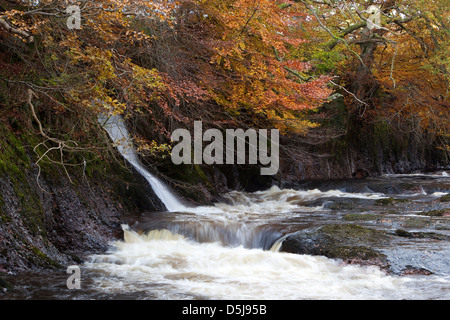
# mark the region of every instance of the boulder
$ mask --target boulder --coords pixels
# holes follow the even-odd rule
[[[283,242],[280,251],[285,252],[301,254],[320,255],[335,259],[339,259],[346,263],[364,265],[374,265],[378,266],[382,269],[387,269],[389,266],[386,256],[372,247],[378,245],[389,242],[389,237],[385,232],[352,224],[338,224],[336,225],[328,225],[312,230],[303,230],[287,236]]]

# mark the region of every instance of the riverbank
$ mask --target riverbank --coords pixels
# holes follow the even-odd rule
[[[161,210],[163,206],[145,180],[130,166],[122,160],[114,161],[106,152],[103,159],[93,162],[89,154],[80,154],[80,159],[89,160],[83,171],[83,166],[72,167],[69,161],[65,167],[56,163],[40,162],[38,167],[33,149],[37,142],[31,133],[23,130],[17,130],[2,124],[0,130],[4,138],[0,142],[0,249],[1,267],[0,276],[5,273],[13,273],[41,268],[60,268],[75,263],[80,263],[82,259],[77,254],[81,252],[101,252],[107,249],[108,242],[121,236],[121,224],[130,213],[143,210]]]

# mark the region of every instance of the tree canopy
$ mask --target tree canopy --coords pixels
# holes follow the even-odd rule
[[[106,111],[141,120],[147,124],[148,137],[140,137],[141,144],[155,151],[169,142],[170,132],[176,127],[199,119],[217,127],[235,124],[250,126],[273,126],[288,134],[304,134],[319,124],[310,115],[320,112],[321,106],[340,95],[344,97],[349,112],[367,122],[388,119],[392,122],[407,123],[410,130],[415,133],[425,130],[440,138],[440,148],[448,148],[449,68],[449,0],[294,0],[290,1],[266,0],[154,0],[82,0],[78,1],[46,0],[35,1],[3,0],[0,4],[0,86],[2,113],[19,113],[17,106],[27,101],[40,111],[51,117],[60,114],[76,119],[65,132],[58,132],[60,142],[68,131],[74,141],[65,147],[75,149],[89,130],[93,128],[98,113]],[[79,9],[80,28],[72,28],[74,11],[66,10],[71,5]],[[52,128],[43,128],[44,138],[50,137]]]

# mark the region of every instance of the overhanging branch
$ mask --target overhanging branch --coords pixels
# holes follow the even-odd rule
[[[25,38],[31,43],[34,41],[34,37],[32,35],[25,31],[11,26],[4,18],[5,17],[0,17],[0,26],[8,32],[19,35]]]

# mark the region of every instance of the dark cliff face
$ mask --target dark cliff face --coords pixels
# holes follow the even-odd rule
[[[104,160],[108,165],[98,167],[94,164],[85,173],[73,172],[68,167],[70,179],[60,164],[49,164],[42,166],[40,175],[31,153],[29,144],[23,141],[24,135],[17,136],[8,131],[0,143],[2,154],[0,161],[0,272],[15,272],[37,268],[53,268],[64,267],[81,261],[80,255],[89,252],[102,252],[108,248],[108,243],[122,236],[121,224],[126,221],[126,217],[134,212],[164,210],[164,206],[154,194],[147,182],[127,164]],[[115,154],[119,160],[121,155]]]

